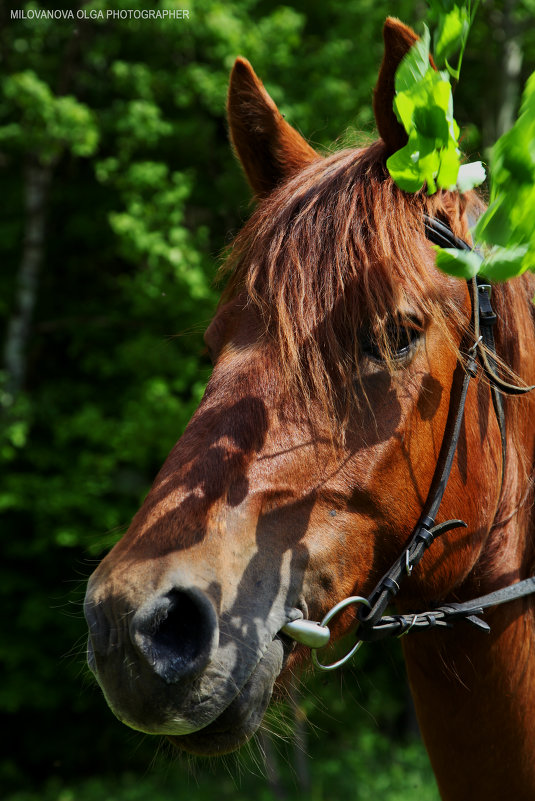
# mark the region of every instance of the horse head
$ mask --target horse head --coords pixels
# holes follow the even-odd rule
[[[424,228],[424,214],[443,220],[457,236],[468,238],[468,219],[483,208],[475,195],[444,192],[408,195],[394,185],[384,164],[407,139],[392,110],[395,70],[416,36],[396,20],[385,24],[385,52],[373,101],[380,139],[368,147],[321,156],[285,120],[246,60],[238,59],[231,76],[227,107],[232,143],[258,202],[254,212],[236,239],[227,264],[229,275],[222,302],[204,337],[214,365],[202,402],[163,466],[132,525],[90,578],[85,607],[90,631],[89,662],[115,715],[134,729],[169,736],[177,746],[193,753],[220,754],[237,748],[257,730],[273,692],[308,655],[307,648],[292,641],[281,631],[288,622],[302,618],[318,621],[336,603],[351,594],[366,595],[401,551],[423,511],[451,415],[451,399],[463,375],[460,356],[472,319],[467,283],[438,272]],[[502,459],[500,433],[486,381],[477,379],[470,385],[456,456],[439,515],[463,518],[468,528],[445,534],[426,556],[399,600],[400,606],[445,598],[470,583],[487,545],[500,502]],[[335,638],[355,624],[349,612],[332,623]],[[502,333],[498,346],[512,351]]]

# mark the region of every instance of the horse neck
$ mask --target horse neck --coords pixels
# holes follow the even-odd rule
[[[408,637],[404,648],[409,678],[423,738],[430,757],[442,798],[446,801],[503,801],[506,797],[519,801],[531,801],[535,791],[535,683],[534,636],[532,615],[526,612],[529,603],[519,601],[503,607],[485,618],[491,626],[492,635],[485,635],[461,623],[454,631],[441,635]]]
[[[490,635],[482,634],[467,623],[458,623],[452,631],[404,637],[404,649],[409,679],[423,736],[444,801],[501,801],[505,798],[527,801],[535,796],[535,630],[534,620],[535,601],[530,597],[495,608],[484,617],[491,627]],[[533,494],[532,487],[535,434],[535,391],[523,400],[507,398],[507,459],[501,500],[494,523],[489,532],[486,549],[463,590],[469,599],[535,574]],[[498,341],[499,353],[527,383],[535,384],[535,340],[529,299],[534,293],[527,280],[520,288],[507,288],[499,303],[502,321],[511,323],[512,337]]]
[[[529,597],[494,608],[484,618],[491,628],[491,633],[487,635],[474,628],[467,622],[458,622],[451,631],[409,636],[403,640],[408,675],[423,738],[430,758],[443,801],[502,801],[508,797],[517,801],[531,801],[535,795],[535,611],[533,598]],[[534,573],[530,549],[519,544],[530,540],[533,529],[530,510],[524,506],[501,532],[506,564],[500,579],[496,570],[486,585],[483,581],[479,593],[471,586],[471,598]]]

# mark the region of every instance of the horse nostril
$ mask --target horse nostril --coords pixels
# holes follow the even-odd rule
[[[200,674],[208,664],[217,637],[218,627],[215,611],[209,599],[201,592],[192,587],[187,589],[174,589],[146,604],[137,611],[132,620],[130,630],[132,640],[154,671],[167,682],[171,683]]]
[[[197,661],[208,634],[201,610],[189,595],[175,590],[168,594],[169,606],[158,614],[152,634],[152,648],[161,658],[168,657],[176,661],[179,660],[188,666]]]

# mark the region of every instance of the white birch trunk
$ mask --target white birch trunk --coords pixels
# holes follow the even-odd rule
[[[45,245],[45,232],[48,192],[52,174],[52,165],[43,165],[36,161],[28,161],[25,170],[24,204],[25,218],[24,235],[20,265],[17,280],[13,311],[8,323],[4,351],[4,367],[6,374],[5,392],[12,403],[24,385],[27,367],[27,351],[38,287],[39,274],[43,262]]]

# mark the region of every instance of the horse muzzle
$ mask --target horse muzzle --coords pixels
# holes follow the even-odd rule
[[[123,605],[115,598],[98,599],[89,588],[83,609],[89,628],[88,653],[88,664],[102,688],[110,706],[120,720],[133,728],[149,733],[178,734],[193,731],[205,724],[196,714],[193,722],[176,711],[188,703],[188,698],[194,693],[196,682],[204,674],[218,647],[219,631],[217,616],[213,604],[206,594],[194,587],[177,587],[149,599],[133,612],[124,611]]]
[[[91,582],[87,592],[84,611],[89,628],[88,663],[103,691],[109,706],[119,720],[132,728],[148,733],[171,736],[177,746],[200,753],[220,753],[235,749],[252,735],[260,723],[271,696],[274,684],[292,648],[290,641],[277,633],[288,620],[288,613],[270,630],[250,619],[239,619],[225,612],[219,620],[214,602],[204,590],[175,583],[173,587],[143,600],[136,609],[134,603],[112,593],[96,581]],[[295,609],[290,617],[301,614]],[[186,735],[194,734],[190,743]]]

